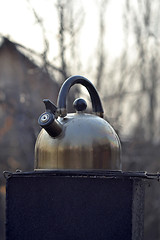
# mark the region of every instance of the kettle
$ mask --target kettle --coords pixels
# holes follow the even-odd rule
[[[43,100],[46,110],[39,118],[38,122],[42,129],[37,138],[35,146],[35,170],[62,169],[96,169],[117,170],[121,170],[121,144],[118,136],[109,123],[103,119],[103,108],[97,91],[91,82],[86,78],[82,76],[71,76],[62,85],[58,96],[57,105],[56,107],[50,100],[46,99]],[[67,95],[71,87],[76,84],[82,84],[88,91],[91,99],[93,114],[84,113],[87,106],[87,104],[85,100],[81,98],[76,99],[73,104],[76,111],[76,113],[67,114],[66,103]]]

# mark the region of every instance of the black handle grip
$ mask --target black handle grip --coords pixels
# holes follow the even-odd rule
[[[91,98],[93,112],[101,117],[103,117],[103,108],[98,94],[97,91],[91,82],[86,78],[85,77],[76,75],[76,76],[69,77],[63,84],[61,87],[58,97],[57,103],[59,115],[64,117],[67,113],[66,108],[66,101],[67,95],[71,87],[76,84],[81,84],[86,87],[90,95],[90,99]]]

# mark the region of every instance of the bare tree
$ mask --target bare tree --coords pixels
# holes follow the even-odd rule
[[[96,86],[99,91],[101,88],[102,81],[104,76],[104,70],[106,67],[106,53],[104,41],[105,37],[105,33],[106,23],[105,19],[106,15],[106,10],[108,2],[108,0],[102,0],[97,2],[99,13],[98,11],[99,19],[99,34],[98,45],[97,62],[96,82]]]
[[[66,54],[65,36],[66,29],[65,26],[65,21],[64,10],[66,6],[66,2],[59,0],[58,0],[56,5],[58,14],[59,22],[59,43],[60,59],[60,63],[62,71],[62,72],[64,79],[66,79],[68,75],[67,71]]]
[[[62,83],[70,74],[73,67],[77,67],[75,65],[76,61],[79,66],[80,64],[77,52],[78,40],[78,35],[83,24],[84,14],[83,9],[80,7],[78,10],[74,8],[73,0],[57,0],[56,4],[53,4],[53,8],[56,7],[58,20],[57,33],[57,41],[59,49],[58,56],[53,58],[57,60],[55,64],[54,59],[51,63],[48,59],[48,54],[51,42],[50,43],[47,37],[47,27],[44,22],[43,19],[36,10],[36,9],[32,7],[31,2],[28,0],[27,1],[29,4],[35,18],[36,22],[41,28],[44,45],[44,49],[41,55],[43,62],[43,66],[45,71],[52,75],[59,73],[60,74],[58,82]]]
[[[132,33],[131,33],[135,40],[136,49],[134,58],[136,70],[136,74],[133,80],[136,87],[140,89],[141,93],[141,97],[135,97],[135,102],[134,106],[136,113],[137,111],[138,126],[141,127],[143,133],[140,135],[143,137],[150,140],[154,140],[156,135],[157,107],[157,96],[156,91],[157,91],[159,75],[158,62],[160,57],[159,46],[157,39],[155,28],[156,23],[154,22],[158,20],[159,13],[157,11],[159,8],[160,3],[156,0],[152,1],[147,0],[141,1],[132,1],[126,0],[127,11],[126,11],[128,22],[132,28]]]

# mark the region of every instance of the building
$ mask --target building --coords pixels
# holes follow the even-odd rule
[[[58,84],[46,73],[18,49],[14,43],[5,38],[4,37],[0,50],[0,120],[0,147],[1,149],[0,164],[4,164],[1,169],[15,169],[19,168],[27,170],[28,169],[33,169],[34,148],[34,144],[39,128],[37,121],[38,116],[44,111],[44,106],[42,100],[45,98],[50,98],[54,102],[56,102],[59,89]]]

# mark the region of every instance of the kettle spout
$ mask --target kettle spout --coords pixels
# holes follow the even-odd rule
[[[58,137],[62,131],[63,127],[61,123],[56,119],[56,113],[57,107],[49,100],[47,99],[43,100],[43,101],[46,107],[46,112],[45,112],[42,114],[40,116],[38,120],[39,125],[46,130],[49,135],[54,138]]]

